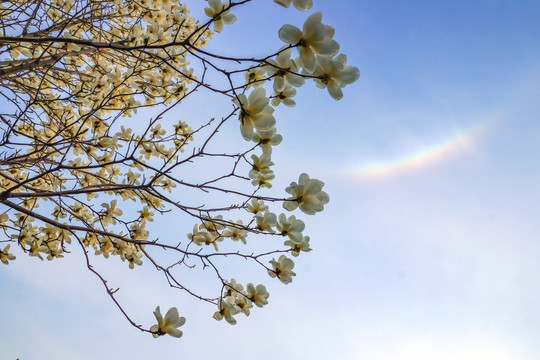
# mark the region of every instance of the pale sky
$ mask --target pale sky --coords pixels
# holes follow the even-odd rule
[[[301,27],[305,18],[314,11],[323,11],[323,21],[336,29],[335,37],[350,64],[360,67],[360,80],[344,89],[345,97],[337,102],[309,82],[297,92],[295,108],[279,108],[275,113],[278,131],[285,139],[273,152],[277,193],[304,172],[324,181],[331,200],[325,211],[314,217],[303,216],[313,251],[295,259],[297,276],[286,286],[260,271],[249,275],[249,282],[264,282],[270,291],[269,306],[253,310],[249,319],[240,315],[236,326],[212,319],[214,308],[170,289],[149,265],[129,270],[124,262],[95,260],[118,292],[119,299],[141,325],[150,326],[155,322],[152,312],[158,304],[163,310],[175,305],[186,319],[183,338],[162,337],[157,339],[130,326],[107,296],[100,281],[86,270],[78,247],[61,261],[43,262],[19,253],[10,266],[0,265],[2,324],[0,331],[1,359],[147,359],[162,358],[205,359],[256,359],[436,360],[539,360],[540,339],[540,187],[540,22],[540,3],[533,1],[390,1],[314,0],[314,7],[307,13],[282,8],[268,0],[255,2],[237,13],[238,22],[215,37],[212,50],[263,53],[282,46],[276,32],[284,22]],[[161,238],[191,232],[192,224],[179,229],[164,221]]]

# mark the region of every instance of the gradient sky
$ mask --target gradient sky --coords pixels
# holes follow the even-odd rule
[[[211,319],[214,309],[167,288],[161,276],[144,267],[130,271],[125,264],[97,261],[114,286],[121,286],[120,299],[139,322],[147,326],[154,324],[153,308],[176,306],[187,319],[182,339],[163,337],[157,340],[130,327],[107,296],[98,280],[84,268],[82,255],[76,251],[60,261],[42,263],[18,253],[17,260],[0,268],[1,296],[0,358],[5,359],[204,359],[292,359],[399,360],[448,359],[531,360],[540,359],[540,187],[540,21],[540,1],[390,1],[314,0],[314,11],[323,11],[323,22],[332,25],[349,63],[360,67],[361,80],[344,89],[345,98],[338,102],[310,83],[299,89],[296,108],[276,110],[277,126],[285,141],[272,152],[276,175],[275,189],[282,189],[302,171],[323,180],[332,199],[326,211],[314,217],[302,216],[314,251],[298,258],[294,282],[286,286],[260,274],[271,294],[268,307],[238,319],[236,327]],[[256,2],[237,13],[238,23],[216,36],[214,49],[237,49],[246,44],[254,52],[281,47],[277,31],[283,22],[300,26],[309,14],[279,7],[268,0]]]

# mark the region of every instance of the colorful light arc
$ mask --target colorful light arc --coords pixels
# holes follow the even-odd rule
[[[457,155],[469,149],[477,140],[493,123],[493,121],[485,121],[479,124],[476,124],[463,131],[448,137],[429,146],[421,147],[416,150],[387,159],[365,162],[348,169],[347,173],[359,179],[376,179],[396,176],[405,173],[414,172]]]

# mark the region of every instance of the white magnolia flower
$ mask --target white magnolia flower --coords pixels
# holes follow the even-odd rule
[[[174,307],[169,309],[166,314],[164,319],[161,315],[159,305],[154,312],[154,314],[158,322],[158,324],[152,326],[150,330],[155,338],[167,334],[171,336],[179,338],[184,334],[177,328],[185,324],[185,317],[179,317],[178,310]]]
[[[264,67],[252,67],[244,73],[244,77],[246,84],[246,89],[247,89],[251,86],[255,87],[255,88],[263,86],[266,79],[266,75],[267,71]]]
[[[252,177],[252,182],[251,182],[253,186],[268,188],[272,187],[271,181],[275,179],[275,175],[273,171],[269,169],[268,170],[264,170],[260,172],[257,172],[255,177]],[[250,176],[251,178],[251,173]]]
[[[216,237],[214,236],[209,232],[204,229],[200,232],[199,229],[200,225],[194,225],[193,232],[194,233],[188,233],[187,235],[188,239],[192,240],[196,245],[200,246],[205,245],[209,245],[211,244],[217,249]]]
[[[243,313],[247,316],[251,315],[250,314],[250,310],[253,306],[251,300],[243,295],[242,295],[235,298],[235,305],[241,310],[239,311]]]
[[[261,148],[264,154],[272,154],[272,147],[280,144],[282,140],[282,135],[276,134],[277,128],[273,127],[267,130],[257,130],[252,137],[252,141],[257,142]]]
[[[283,283],[286,284],[292,282],[292,276],[297,275],[291,270],[294,268],[294,264],[293,260],[289,259],[285,255],[281,255],[276,262],[273,258],[270,262],[274,270],[268,270],[269,275],[273,278],[276,277]]]
[[[246,140],[252,140],[254,129],[259,130],[266,130],[275,125],[275,120],[272,114],[274,110],[269,104],[269,98],[266,97],[266,90],[263,88],[255,88],[247,98],[244,94],[240,94],[232,101],[241,108],[239,117],[241,124],[241,133]]]
[[[225,319],[230,325],[235,325],[237,321],[233,316],[239,313],[241,310],[237,305],[228,301],[224,301],[222,297],[218,301],[218,312],[214,313],[213,318],[219,321]]]
[[[223,28],[223,24],[233,24],[236,20],[236,16],[228,11],[221,12],[230,6],[230,2],[228,0],[223,2],[223,3],[219,0],[208,0],[209,7],[204,8],[205,13],[208,17],[213,18],[214,30],[216,32],[221,32]]]
[[[301,241],[300,243],[295,242],[291,240],[284,241],[284,245],[292,247],[291,248],[291,254],[295,257],[299,256],[299,255],[301,251],[306,252],[308,252],[312,250],[309,246],[309,240],[310,240],[309,236],[304,236]]]
[[[324,88],[326,87],[330,96],[336,100],[340,100],[343,96],[342,88],[356,81],[361,76],[358,67],[346,65],[346,54],[341,54],[331,60],[331,58],[319,57],[317,59],[317,65],[313,74],[319,78],[314,79],[316,84],[320,88]]]
[[[302,240],[302,231],[305,229],[305,225],[303,221],[298,219],[293,215],[287,218],[285,214],[280,214],[276,225],[276,229],[284,236],[288,236],[293,242],[300,243]]]
[[[273,78],[273,86],[275,91],[280,91],[284,90],[286,83],[295,87],[299,87],[303,85],[305,81],[304,78],[297,74],[299,70],[298,62],[291,58],[291,48],[286,48],[277,55],[275,59],[269,59],[268,62],[271,66],[267,67],[268,76]]]
[[[293,25],[285,24],[279,31],[279,38],[285,43],[293,45],[298,45],[299,59],[300,64],[306,72],[311,74],[315,70],[316,64],[315,54],[325,56],[334,56],[339,50],[339,44],[332,38],[334,34],[334,29],[327,25],[321,24],[322,16],[322,12],[316,12],[308,17],[305,22],[302,31]]]
[[[257,214],[255,217],[256,222],[258,230],[273,233],[272,227],[276,225],[277,219],[276,215],[273,213],[267,211],[263,214]]]
[[[311,8],[313,4],[312,0],[274,0],[274,2],[278,4],[287,8],[290,6],[291,2],[292,2],[295,8],[301,11],[305,11],[310,9]]]
[[[230,238],[234,241],[240,241],[244,244],[246,244],[246,238],[248,234],[247,230],[244,229],[242,220],[239,220],[235,223],[239,226],[228,226],[227,229],[222,231],[221,236],[225,237]]]
[[[224,297],[233,297],[242,296],[241,293],[243,290],[243,285],[239,283],[238,284],[234,278],[229,281],[230,280],[225,280],[225,284],[224,291],[225,289]]]
[[[271,102],[273,106],[277,106],[282,103],[287,106],[290,107],[294,107],[296,104],[294,100],[291,99],[296,95],[296,89],[290,86],[286,86],[283,90],[279,91],[275,89],[274,90],[274,96]]]
[[[263,153],[260,157],[254,154],[251,156],[252,160],[252,168],[249,173],[249,177],[252,179],[256,179],[261,173],[267,175],[274,174],[270,167],[275,164],[271,160],[270,154]]]
[[[248,283],[246,287],[246,291],[250,300],[257,306],[259,307],[263,307],[263,306],[268,304],[268,300],[269,294],[266,290],[265,286],[261,284],[260,284],[255,287],[252,283]]]
[[[9,263],[8,259],[9,260],[15,260],[16,258],[13,254],[9,253],[10,245],[11,244],[9,244],[5,246],[3,250],[0,251],[0,261],[4,264],[8,265]]]
[[[329,198],[328,194],[321,190],[324,185],[322,181],[314,179],[310,179],[307,174],[304,173],[300,175],[298,185],[296,182],[292,182],[290,186],[286,188],[286,192],[293,196],[289,198],[283,204],[284,208],[289,211],[294,211],[298,206],[305,213],[309,215],[313,215],[317,212],[324,211],[324,205],[329,202]]]
[[[268,206],[264,204],[264,201],[255,199],[252,199],[251,203],[247,203],[246,209],[250,212],[254,214],[256,214],[260,212],[263,213],[267,211],[268,210]]]

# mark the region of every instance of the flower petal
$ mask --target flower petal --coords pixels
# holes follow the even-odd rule
[[[297,44],[300,40],[302,37],[302,31],[296,27],[292,25],[287,24],[283,26],[282,26],[278,33],[280,39],[284,42],[288,44]]]
[[[329,38],[325,38],[324,40],[316,42],[312,46],[313,51],[319,55],[327,56],[331,56],[336,55],[340,48],[340,45],[334,40]]]
[[[353,66],[345,66],[345,68],[341,71],[340,71],[336,74],[335,79],[339,84],[344,85],[350,84],[354,82],[359,79],[360,76],[360,72],[358,68]]]
[[[336,100],[341,100],[339,99],[343,98],[343,93],[340,87],[337,83],[336,81],[330,81],[328,84],[327,88],[328,92],[332,98]]]
[[[293,0],[293,4],[295,8],[301,11],[305,11],[310,9],[313,5],[313,4],[312,0]]]
[[[312,48],[306,47],[299,47],[298,49],[300,57],[300,63],[304,70],[310,74],[312,74],[314,71],[316,67],[316,60],[315,55],[311,49]]]

